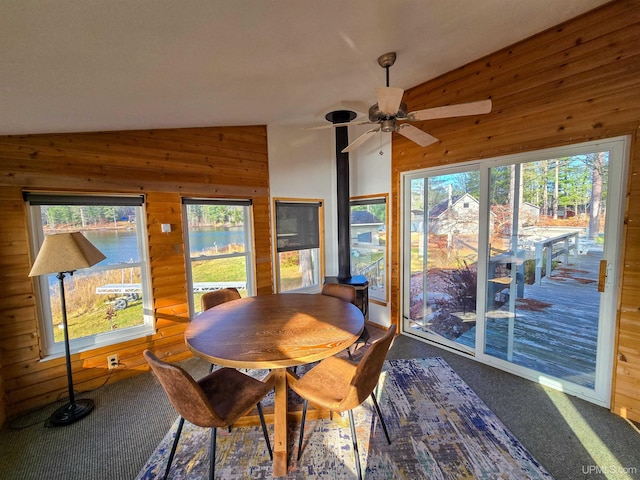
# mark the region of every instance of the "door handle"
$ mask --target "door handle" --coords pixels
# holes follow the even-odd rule
[[[598,286],[598,292],[604,292],[605,290],[605,284],[607,276],[607,261],[605,260],[601,260],[599,265]]]

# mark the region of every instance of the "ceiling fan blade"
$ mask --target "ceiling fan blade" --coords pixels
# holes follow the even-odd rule
[[[485,114],[491,112],[492,104],[491,100],[482,100],[480,101],[450,105],[415,111],[407,114],[407,120],[421,121],[435,119],[469,115]]]
[[[358,148],[363,144],[370,138],[371,138],[371,134],[375,133],[380,131],[380,127],[378,127],[367,131],[342,150],[341,153],[347,153],[352,151]]]
[[[404,123],[397,126],[396,131],[400,134],[416,143],[422,147],[425,147],[431,144],[438,142],[438,139],[414,126],[407,123]]]
[[[398,113],[402,99],[404,91],[403,89],[394,87],[378,87],[376,90],[377,102],[379,111],[387,115],[394,116]]]
[[[347,122],[331,124],[319,125],[321,126],[307,127],[303,128],[303,130],[316,130],[332,128],[336,127],[345,126],[373,124],[373,123],[367,120],[362,120],[364,121],[354,122]]]

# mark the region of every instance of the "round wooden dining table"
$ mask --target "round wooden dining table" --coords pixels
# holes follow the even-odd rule
[[[196,355],[214,364],[231,368],[271,369],[270,375],[275,376],[273,476],[279,477],[287,475],[287,377],[286,368],[317,361],[336,354],[353,344],[364,328],[364,316],[356,306],[337,298],[318,294],[296,294],[292,293],[249,297],[221,304],[201,313],[190,322],[185,331],[185,340],[188,348]]]

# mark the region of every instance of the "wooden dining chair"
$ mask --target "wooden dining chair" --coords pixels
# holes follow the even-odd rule
[[[322,295],[330,296],[338,298],[349,303],[356,304],[356,291],[354,287],[350,285],[326,283],[322,288]]]
[[[355,426],[352,410],[366,400],[370,396],[379,418],[388,443],[392,444],[374,392],[388,351],[395,334],[396,328],[393,324],[384,335],[373,343],[365,352],[361,360],[357,363],[335,356],[323,360],[301,377],[297,379],[293,375],[289,380],[289,387],[304,399],[298,450],[298,461],[301,457],[306,415],[309,402],[319,407],[335,412],[348,412],[357,473],[360,480],[362,477]]]
[[[208,292],[202,295],[201,302],[202,311],[205,311],[218,305],[242,298],[236,287],[230,287]],[[213,363],[210,368],[211,373],[215,367]]]
[[[356,291],[353,286],[342,284],[324,284],[322,290],[322,295],[332,296],[357,306],[356,303]],[[359,343],[360,344],[366,345],[371,337],[365,325],[362,332],[354,344],[347,349],[349,359],[353,360],[351,349],[353,346],[354,352]]]
[[[230,287],[208,292],[202,295],[201,299],[201,303],[202,311],[207,310],[223,303],[241,298],[241,296],[237,289],[233,287]]]
[[[252,409],[256,404],[270,458],[273,459],[271,447],[260,401],[274,386],[273,377],[268,377],[267,381],[263,382],[230,368],[221,368],[196,381],[181,367],[164,362],[148,349],[143,352],[146,360],[162,385],[172,405],[181,417],[163,479],[168,476],[185,420],[197,426],[211,429],[210,464],[209,478],[213,480],[215,471],[216,433],[218,427],[229,427],[238,419]]]

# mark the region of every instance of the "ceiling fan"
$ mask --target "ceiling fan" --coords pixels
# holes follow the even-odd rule
[[[377,132],[396,132],[421,146],[425,147],[438,141],[435,137],[409,123],[400,123],[400,121],[420,121],[461,116],[483,114],[490,113],[492,106],[491,100],[483,100],[474,102],[442,106],[415,111],[407,113],[407,106],[402,100],[404,92],[403,88],[389,87],[389,69],[396,61],[396,52],[390,52],[378,57],[378,64],[386,70],[386,87],[380,87],[376,88],[377,103],[369,108],[368,121],[338,123],[311,128],[311,129],[328,128],[340,126],[373,124],[378,126],[367,131],[342,150],[342,153],[350,152],[358,148]]]

